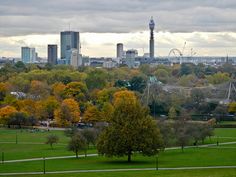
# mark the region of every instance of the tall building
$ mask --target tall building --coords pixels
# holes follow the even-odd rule
[[[77,49],[80,54],[80,39],[79,32],[67,31],[63,31],[65,32],[61,32],[61,59],[62,59],[66,58],[66,54],[68,50],[75,49]]]
[[[49,64],[56,65],[57,63],[57,57],[58,59],[57,52],[57,45],[48,45],[48,62]]]
[[[149,24],[150,34],[150,58],[154,58],[154,33],[155,23],[153,19],[153,18],[152,16]]]
[[[126,51],[126,55],[125,64],[130,68],[134,68],[135,66],[135,59],[138,55],[138,51],[134,49],[130,49],[132,50],[128,50]]]
[[[36,58],[37,58],[35,50],[35,48],[26,47],[22,47],[21,50],[21,58],[23,63],[32,63],[36,62]]]
[[[124,52],[123,48],[123,44],[122,43],[118,43],[117,46],[117,58],[123,58]]]

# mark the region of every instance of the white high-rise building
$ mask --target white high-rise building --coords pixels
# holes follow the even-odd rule
[[[35,48],[26,47],[22,47],[21,50],[21,58],[23,63],[35,63],[36,61],[37,56],[35,50]]]

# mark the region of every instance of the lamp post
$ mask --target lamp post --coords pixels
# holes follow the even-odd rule
[[[43,174],[46,174],[46,169],[45,164],[46,166],[45,161],[45,156],[43,159]]]
[[[2,164],[4,164],[4,152],[2,152]]]
[[[18,136],[16,131],[16,144],[18,144]]]

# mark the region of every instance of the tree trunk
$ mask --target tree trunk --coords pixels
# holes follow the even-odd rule
[[[183,145],[181,147],[183,153],[184,149],[184,146]]]
[[[131,157],[132,153],[130,149],[128,152],[128,162],[131,162]]]
[[[78,151],[76,149],[76,158],[78,158]]]

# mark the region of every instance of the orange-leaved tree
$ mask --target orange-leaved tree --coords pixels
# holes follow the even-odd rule
[[[0,124],[4,124],[4,125],[8,124],[9,119],[12,114],[13,116],[13,114],[18,112],[15,107],[11,106],[6,106],[0,109]]]
[[[86,110],[83,116],[83,121],[93,123],[101,121],[101,114],[97,107],[93,105],[89,105]]]
[[[63,100],[59,108],[54,111],[54,116],[56,121],[58,125],[63,126],[70,126],[79,122],[80,120],[80,110],[79,103],[74,100],[75,99],[70,98],[68,99]]]

